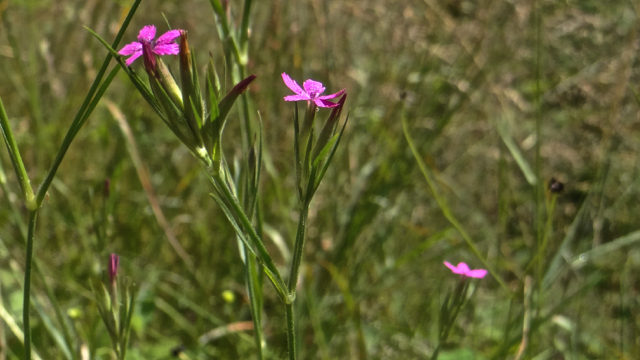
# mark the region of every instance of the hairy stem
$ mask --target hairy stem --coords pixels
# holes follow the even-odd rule
[[[288,356],[289,360],[296,360],[296,343],[295,336],[294,321],[293,302],[285,304],[286,313],[287,331]]]

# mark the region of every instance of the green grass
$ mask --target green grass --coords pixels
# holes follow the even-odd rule
[[[279,76],[285,71],[298,81],[310,78],[323,82],[330,94],[346,87],[349,122],[331,165],[311,205],[296,309],[299,359],[428,359],[438,344],[439,309],[458,281],[441,262],[467,262],[473,268],[488,267],[494,274],[474,283],[473,297],[461,311],[438,359],[513,359],[520,346],[525,313],[531,317],[524,359],[632,359],[640,357],[638,288],[640,211],[640,161],[637,40],[639,8],[626,1],[539,1],[540,39],[536,38],[535,8],[529,2],[407,1],[332,2],[313,0],[303,2],[254,1],[247,73],[258,75],[248,90],[250,112],[259,111],[263,122],[264,153],[260,203],[266,247],[283,274],[288,274],[298,216],[293,155],[293,104],[281,100],[290,93]],[[33,349],[43,359],[76,359],[85,347],[94,359],[109,359],[110,343],[89,284],[105,275],[109,253],[121,255],[121,274],[140,286],[127,359],[169,359],[173,348],[183,343],[189,359],[257,359],[253,330],[232,331],[252,318],[234,230],[210,195],[212,188],[197,162],[154,113],[121,70],[71,145],[39,212],[35,236],[31,318]],[[128,10],[124,1],[0,2],[0,95],[33,188],[41,184],[108,51],[82,26],[86,25],[111,43]],[[22,359],[22,297],[28,215],[6,146],[1,151],[0,191],[0,359]],[[155,24],[164,33],[163,13],[173,28],[186,29],[203,78],[209,52],[213,53],[220,74],[225,67],[213,12],[208,2],[143,1],[120,45],[133,41],[142,25]],[[264,333],[268,344],[265,358],[285,359],[287,349],[284,307],[269,280],[264,281]],[[229,161],[242,155],[241,107],[230,114],[223,145]],[[546,185],[552,176],[566,184],[553,205]],[[131,129],[139,160],[117,119],[118,111]],[[188,256],[186,261],[168,241],[173,235]],[[417,160],[403,133],[403,120],[416,148]],[[524,282],[531,275],[532,288],[525,307]],[[540,133],[539,162],[536,166],[536,130]],[[431,177],[431,187],[417,164],[422,163]],[[165,60],[177,75],[177,57]],[[110,179],[110,196],[104,197],[104,179]],[[233,16],[241,13],[240,3],[231,2]],[[155,202],[166,219],[166,226],[159,222]]]

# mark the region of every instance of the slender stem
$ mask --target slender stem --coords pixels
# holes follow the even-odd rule
[[[247,288],[249,293],[251,309],[254,327],[254,337],[258,353],[258,359],[264,359],[263,351],[264,337],[262,329],[262,320],[261,311],[262,307],[261,294],[257,293],[260,285],[257,277],[258,271],[256,261],[246,248],[246,244],[242,243],[241,250],[244,254],[245,262],[244,266],[245,270],[245,276],[247,283]]]
[[[218,19],[219,28],[221,32],[220,37],[223,43],[229,42],[231,46],[232,53],[239,62],[240,56],[240,52],[235,36],[231,33],[227,16],[219,0],[210,0],[214,12]]]
[[[293,302],[285,304],[286,313],[287,331],[288,356],[289,360],[296,360],[296,343],[295,336],[294,321]]]
[[[29,311],[30,309],[30,293],[31,277],[33,258],[33,246],[36,221],[38,209],[29,211],[29,217],[27,241],[24,287],[23,308],[24,345],[25,349],[24,356],[25,360],[31,360],[31,342],[30,319]]]
[[[301,207],[299,217],[298,228],[296,233],[296,237],[294,245],[294,251],[289,278],[288,289],[289,296],[295,300],[296,288],[298,280],[299,272],[303,254],[309,205],[309,201],[305,199]],[[294,360],[296,359],[296,354],[295,331],[294,324],[293,301],[291,303],[285,304],[286,308],[287,332],[289,359]]]
[[[295,294],[297,282],[298,282],[299,271],[302,259],[304,247],[308,214],[309,202],[305,200],[302,204],[299,216],[299,220],[294,247],[293,258],[289,278],[289,294]]]
[[[543,239],[544,235],[544,210],[542,205],[544,194],[544,182],[541,177],[542,175],[542,168],[541,147],[543,139],[542,132],[542,125],[543,121],[542,116],[541,98],[542,94],[541,85],[542,47],[542,37],[541,20],[542,22],[541,6],[539,1],[535,1],[534,17],[535,17],[534,27],[535,35],[535,56],[534,60],[535,74],[535,96],[534,100],[535,106],[535,133],[536,137],[535,150],[535,173],[537,181],[534,186],[535,206],[535,227],[536,241],[539,253],[544,251]],[[535,305],[537,310],[541,304],[540,297],[542,289],[543,271],[544,273],[543,265],[541,256],[537,269],[538,300]]]

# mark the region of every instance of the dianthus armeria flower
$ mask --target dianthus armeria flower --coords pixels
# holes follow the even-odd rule
[[[456,267],[450,263],[445,261],[444,264],[455,274],[459,274],[463,276],[477,278],[483,278],[487,274],[487,270],[481,269],[477,269],[471,270],[467,264],[461,261]]]
[[[340,105],[326,100],[338,97],[344,93],[345,89],[341,90],[338,92],[330,95],[320,96],[325,90],[325,87],[323,87],[322,83],[309,79],[303,83],[304,89],[302,88],[293,80],[286,73],[282,73],[282,77],[285,83],[297,95],[291,95],[284,97],[284,101],[300,101],[304,100],[308,101],[312,101],[319,107],[332,108]]]
[[[152,52],[158,55],[177,55],[179,52],[179,45],[173,42],[181,35],[180,30],[171,30],[165,33],[155,40],[156,28],[154,25],[149,25],[143,27],[140,31],[138,37],[138,42],[133,42],[123,47],[118,53],[125,56],[130,56],[126,61],[126,65],[129,66],[139,57],[143,54],[143,47],[145,44],[149,46]]]

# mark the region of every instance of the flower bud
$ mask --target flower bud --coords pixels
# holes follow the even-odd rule
[[[119,257],[116,253],[111,253],[109,258],[108,271],[109,278],[111,284],[114,284],[116,280],[118,268],[119,266]]]

